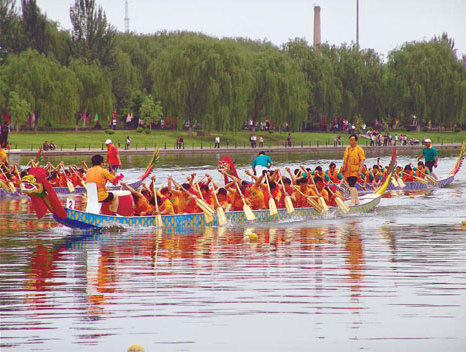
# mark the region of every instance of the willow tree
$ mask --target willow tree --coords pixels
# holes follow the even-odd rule
[[[341,105],[341,83],[337,78],[335,74],[335,68],[330,57],[330,49],[327,45],[323,45],[319,51],[308,45],[305,40],[297,38],[285,44],[283,48],[284,52],[294,61],[298,64],[305,77],[307,93],[307,99],[308,107],[306,124],[310,127],[311,125],[316,127],[320,125],[321,116],[331,117],[335,114],[339,113]]]
[[[464,119],[464,107],[466,99],[465,81],[466,70],[462,64],[457,58],[455,52],[451,47],[449,41],[444,38],[435,38],[428,42],[407,43],[399,50],[390,53],[388,59],[388,89],[401,89],[402,105],[399,112],[405,119],[411,115],[416,115],[422,123],[427,124],[428,120],[435,125],[445,125],[449,123],[462,123]]]
[[[124,115],[133,112],[128,108],[131,104],[131,98],[134,91],[141,89],[142,83],[142,73],[137,67],[132,65],[130,55],[119,50],[116,50],[115,61],[111,68],[112,84],[112,89],[116,99],[118,110]]]
[[[21,121],[25,120],[27,115],[31,113],[31,109],[30,105],[27,101],[23,99],[14,91],[10,91],[9,96],[8,111],[9,109],[10,116],[16,128],[16,132],[20,130]]]
[[[277,48],[267,43],[263,43],[258,49],[249,53],[248,62],[249,71],[253,79],[253,87],[248,100],[248,115],[253,122],[253,127],[258,122],[264,119],[269,119],[280,128],[287,122],[292,129],[300,128],[306,119],[307,109],[308,105],[305,78],[299,66],[288,56],[283,53]]]
[[[167,46],[153,62],[149,70],[152,74],[154,81],[153,93],[161,99],[162,104],[166,109],[167,114],[177,117],[179,121],[178,126],[188,124],[190,134],[195,123],[201,123],[207,130],[228,128],[233,120],[242,119],[246,116],[240,116],[244,111],[245,90],[247,89],[246,66],[235,46],[222,43],[215,39],[197,36],[182,36],[176,41]]]
[[[79,99],[77,86],[79,82],[73,72],[67,68],[62,66],[55,60],[33,50],[27,50],[18,55],[9,55],[7,59],[6,64],[1,67],[1,72],[2,78],[9,90],[14,91],[24,100],[28,102],[32,112],[38,116],[38,126],[50,125],[53,123],[65,123],[78,109],[78,103]]]
[[[70,69],[74,72],[78,80],[76,87],[79,92],[79,107],[76,111],[75,117],[76,119],[76,130],[80,118],[82,114],[87,112],[92,113],[96,113],[100,116],[108,116],[112,113],[115,101],[115,98],[112,91],[112,83],[108,69],[100,67],[97,63],[87,64],[81,60],[73,60],[70,65]]]

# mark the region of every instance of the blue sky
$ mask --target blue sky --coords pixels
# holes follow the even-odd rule
[[[334,45],[354,42],[356,37],[356,0],[322,0],[318,1],[290,0],[170,0],[161,1],[128,0],[129,8],[130,30],[134,32],[148,34],[163,30],[184,30],[200,32],[216,37],[245,37],[256,40],[267,39],[278,46],[295,37],[305,38],[311,44],[313,39],[313,7],[318,4],[321,8],[322,41]],[[466,53],[466,0],[360,0],[360,48],[371,48],[386,57],[389,51],[401,46],[404,42],[428,40],[445,32],[455,40],[458,56]],[[69,8],[74,4],[74,0],[37,0],[38,5],[48,18],[59,22],[64,29],[70,29]],[[124,31],[125,0],[96,0],[97,4],[103,8],[110,23],[120,31]]]

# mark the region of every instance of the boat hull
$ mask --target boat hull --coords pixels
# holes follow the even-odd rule
[[[429,190],[433,190],[437,188],[442,188],[452,183],[455,179],[455,175],[447,175],[438,179],[438,185],[434,185],[430,183],[425,184],[420,182],[404,182],[406,186],[402,188],[400,187],[395,187],[391,182],[387,187],[386,192],[395,191],[414,191]],[[356,184],[356,187],[359,193],[372,193],[374,190],[370,184],[366,184],[366,189],[363,188],[361,184]]]
[[[55,220],[68,227],[82,229],[88,229],[110,227],[115,226],[128,227],[155,228],[156,216],[142,216],[122,217],[88,213],[81,211],[66,208],[67,216],[64,220],[54,216]],[[292,214],[287,213],[285,209],[278,209],[278,213],[274,215],[270,215],[269,210],[255,210],[256,221],[248,222],[243,211],[238,211],[226,212],[227,219],[229,224],[265,223],[267,222],[290,221],[301,221],[310,218],[317,218],[322,216],[313,208],[296,208]],[[218,225],[218,220],[215,213],[212,223],[206,224],[203,212],[202,213],[186,214],[168,215],[162,216],[163,225],[168,228],[185,229],[192,229]],[[348,215],[365,214],[373,211],[380,202],[381,195],[372,194],[361,197],[361,204],[355,206],[351,206]],[[330,212],[340,215],[339,208],[332,208]]]

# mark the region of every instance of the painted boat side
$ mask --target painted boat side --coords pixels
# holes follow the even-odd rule
[[[150,227],[155,227],[155,216],[140,216],[124,217],[93,214],[65,208],[68,215],[66,219],[60,219],[54,216],[55,220],[64,225],[73,228],[86,229],[115,226]],[[256,219],[253,223],[257,223],[292,220],[302,220],[308,218],[314,218],[320,216],[314,208],[296,208],[294,213],[290,214],[286,212],[286,209],[278,209],[278,213],[271,216],[268,209],[262,210],[255,210]],[[203,213],[197,213],[193,214],[186,214],[168,215],[162,216],[164,227],[173,228],[197,228],[207,226],[216,226],[218,220],[215,213],[213,223],[206,224]],[[361,205],[351,206],[349,214],[364,214],[373,211],[380,201],[380,195],[368,195],[361,197]],[[226,212],[226,214],[229,224],[244,224],[249,223],[245,217],[243,211]],[[339,212],[338,208],[335,208],[335,212]]]

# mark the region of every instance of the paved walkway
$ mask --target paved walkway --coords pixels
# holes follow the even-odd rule
[[[240,146],[236,146],[222,147],[218,149],[212,147],[208,148],[204,147],[189,147],[187,146],[183,149],[177,149],[170,147],[159,146],[159,154],[195,154],[218,153],[222,154],[249,153],[255,154],[262,150],[269,154],[278,153],[285,153],[314,152],[318,153],[323,152],[330,152],[343,153],[347,145],[342,146],[314,145],[315,146],[299,145],[294,145],[293,147],[277,146],[267,146],[255,148]],[[51,156],[64,156],[105,154],[107,149],[77,148],[75,149],[68,149],[49,151],[44,151],[44,155]],[[119,148],[120,155],[151,155],[154,150],[153,146],[142,147],[126,150]],[[384,155],[390,154],[393,150],[394,146],[367,146],[362,144],[366,152]],[[38,150],[22,149],[13,149],[8,152],[9,157],[32,157],[37,155]],[[418,152],[422,149],[421,145],[408,145],[404,146],[397,146],[398,153],[413,152]],[[460,150],[461,144],[454,143],[439,145],[434,145],[437,150]]]

